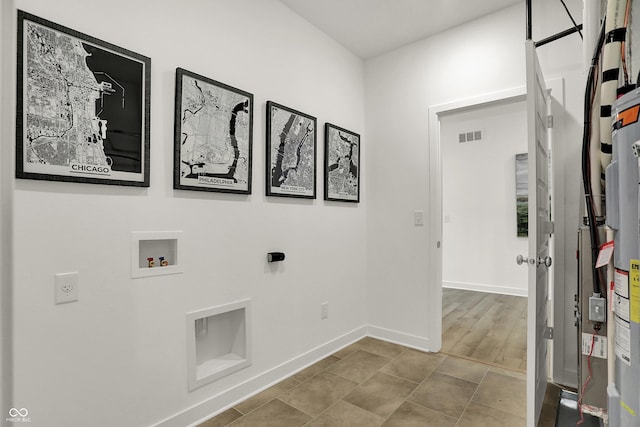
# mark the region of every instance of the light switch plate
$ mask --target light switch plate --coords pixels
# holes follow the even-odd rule
[[[415,211],[414,212],[414,225],[417,226],[424,226],[424,211],[422,210],[417,210]]]

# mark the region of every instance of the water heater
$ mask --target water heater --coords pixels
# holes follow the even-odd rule
[[[615,333],[613,338],[615,345],[615,375],[607,390],[608,397],[609,425],[613,427],[640,427],[640,261],[638,192],[640,179],[638,157],[640,153],[640,90],[636,89],[619,98],[613,106],[613,159],[606,171],[606,191],[607,225],[614,230],[615,241],[614,264],[614,278],[609,300],[614,312],[613,319],[608,320],[615,322]]]

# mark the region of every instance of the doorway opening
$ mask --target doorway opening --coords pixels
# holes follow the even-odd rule
[[[446,112],[439,114],[442,174],[443,256],[442,272],[443,304],[442,352],[504,368],[526,372],[527,326],[527,268],[514,263],[515,254],[528,253],[527,224],[527,182],[526,178],[527,128],[526,102],[523,95]]]

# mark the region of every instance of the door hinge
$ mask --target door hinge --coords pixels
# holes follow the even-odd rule
[[[547,326],[546,328],[545,326],[544,337],[545,338],[551,340],[553,340],[553,327],[551,327]]]
[[[555,223],[552,221],[545,221],[543,225],[543,234],[554,234],[555,230]]]
[[[554,115],[548,115],[547,118],[547,128],[553,128],[554,123],[553,116]]]

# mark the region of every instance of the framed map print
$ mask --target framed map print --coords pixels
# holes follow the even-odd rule
[[[230,193],[251,194],[253,115],[253,95],[178,67],[176,71],[176,83],[174,152],[174,189],[225,192]]]
[[[151,62],[149,58],[105,42],[24,12],[18,10],[17,89],[16,178],[149,187],[150,80]]]
[[[316,195],[316,118],[268,100],[267,105],[266,132],[266,195],[315,199]]]
[[[325,127],[325,171],[324,169],[325,180],[324,199],[334,201],[359,202],[360,190],[360,135],[326,122]]]

